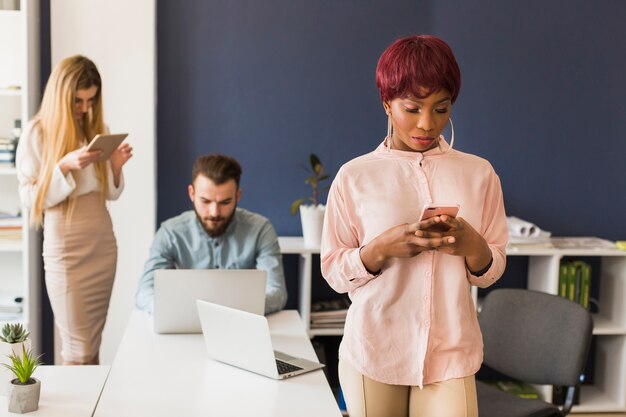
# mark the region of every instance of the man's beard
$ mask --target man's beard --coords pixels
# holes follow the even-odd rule
[[[233,211],[229,217],[225,219],[223,217],[217,216],[214,217],[210,216],[206,218],[202,218],[196,209],[194,208],[197,217],[202,226],[205,231],[210,237],[215,238],[223,235],[228,227],[232,221],[236,212],[236,204]],[[214,227],[210,225],[209,221],[216,221],[214,220],[221,221],[218,225]]]

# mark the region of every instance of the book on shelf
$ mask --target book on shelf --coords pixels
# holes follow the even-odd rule
[[[345,325],[345,319],[344,319],[337,323],[324,323],[313,321],[311,322],[310,327],[312,329],[343,329]]]
[[[4,229],[0,228],[0,240],[18,240],[22,239],[22,229],[20,228],[10,228]]]
[[[0,212],[0,240],[18,240],[22,238],[22,231],[23,223],[22,218],[20,214],[14,214],[6,212]]]
[[[0,138],[0,166],[6,167],[15,165],[15,161],[17,142],[15,139],[7,138]]]
[[[23,223],[22,220],[21,216],[1,216],[0,214],[0,229],[4,229],[21,228]]]
[[[558,294],[560,297],[567,298],[568,282],[568,267],[566,263],[562,263],[559,268]]]
[[[0,140],[0,151],[11,151],[15,152],[15,151],[17,147],[17,139],[1,137]]]
[[[313,320],[311,320],[315,323],[324,324],[332,324],[339,323],[343,324],[346,320],[346,317],[345,310],[340,313],[333,316],[329,316],[321,317],[315,316]]]
[[[321,301],[314,302],[311,306],[311,315],[315,314],[330,313],[343,310],[347,311],[351,303],[348,297],[343,297],[337,299]]]
[[[591,272],[591,268],[589,264],[583,263],[582,270],[580,295],[579,302],[584,309],[589,309],[590,288]]]
[[[310,321],[310,327],[320,329],[339,329],[344,328],[345,320],[350,303],[349,298],[344,297],[338,299],[314,302],[311,306]]]
[[[4,210],[0,210],[0,219],[6,219],[21,218],[21,212],[19,209],[15,210],[7,211],[7,209],[2,209]]]
[[[589,310],[589,296],[591,280],[591,266],[585,262],[578,260],[572,261],[563,261],[559,268],[558,295],[571,301],[578,303],[585,308]]]
[[[22,229],[16,229],[14,230],[11,229],[7,230],[0,230],[0,247],[3,243],[12,246],[18,242],[22,240]]]

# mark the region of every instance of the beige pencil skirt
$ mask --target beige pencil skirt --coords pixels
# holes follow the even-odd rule
[[[65,362],[89,363],[98,355],[116,270],[117,254],[117,246],[109,213],[99,193],[91,193],[78,197],[71,221],[67,221],[61,205],[46,209],[44,219],[44,229],[43,254],[46,286],[55,320],[61,339],[61,356]]]

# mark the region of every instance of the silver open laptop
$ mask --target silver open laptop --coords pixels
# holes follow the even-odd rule
[[[198,333],[202,332],[196,305],[196,299],[204,300],[262,315],[264,314],[265,304],[266,270],[227,270],[223,269],[201,270],[164,269],[155,271],[154,278],[154,305],[153,316],[154,332],[159,333]]]
[[[198,312],[209,356],[214,359],[236,367],[275,379],[283,379],[321,368],[326,365],[304,359],[290,356],[284,353],[273,350],[268,322],[265,316],[235,309],[205,301],[197,300]]]

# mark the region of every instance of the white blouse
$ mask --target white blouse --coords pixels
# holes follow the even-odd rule
[[[41,138],[39,130],[34,128],[34,122],[30,120],[19,139],[16,155],[17,176],[19,184],[19,192],[22,204],[26,207],[32,208],[36,196],[37,188],[36,183],[41,165]],[[93,163],[81,170],[70,171],[64,176],[58,164],[53,170],[50,184],[44,202],[44,209],[54,206],[64,201],[73,193],[78,196],[101,191]],[[120,175],[119,187],[115,187],[110,162],[107,160],[107,173],[108,187],[107,200],[116,200],[124,189],[124,181],[123,174]]]

